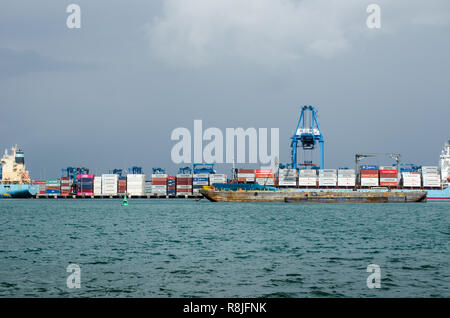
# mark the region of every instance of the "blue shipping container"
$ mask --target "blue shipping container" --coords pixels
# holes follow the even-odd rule
[[[361,170],[378,170],[378,166],[376,165],[362,165],[361,168]]]

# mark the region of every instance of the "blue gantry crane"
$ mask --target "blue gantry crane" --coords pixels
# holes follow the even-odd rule
[[[192,170],[191,168],[187,166],[188,167],[185,167],[179,168],[178,174],[192,174]]]
[[[142,167],[136,166],[132,166],[134,167],[128,168],[129,175],[130,174],[142,174]]]
[[[303,106],[301,112],[299,120],[294,134],[291,140],[291,146],[292,150],[291,155],[292,168],[297,170],[297,150],[299,143],[303,150],[308,151],[312,151],[316,149],[318,143],[320,147],[320,169],[324,169],[324,139],[319,126],[317,111],[313,106]]]
[[[62,177],[68,177],[68,179],[72,181],[70,192],[71,193],[73,194],[77,192],[78,177],[76,176],[80,175],[84,175],[89,174],[89,169],[84,167],[73,167],[69,166],[63,169],[62,170]]]
[[[214,164],[208,164],[198,163],[194,163],[193,166],[193,173],[196,174],[200,174],[204,173],[211,174],[215,174],[216,172],[214,169]]]
[[[152,174],[165,174],[165,169],[158,167],[156,168],[152,168]]]

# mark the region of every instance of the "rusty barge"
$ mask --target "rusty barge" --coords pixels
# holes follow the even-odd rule
[[[229,189],[205,188],[199,191],[201,194],[210,201],[215,202],[275,202],[298,203],[310,202],[325,203],[339,203],[344,202],[367,203],[395,203],[418,202],[426,202],[427,191],[405,191],[399,190],[387,191],[379,190],[381,191],[372,190],[368,191],[360,190],[335,190],[285,190],[271,187],[268,189]]]

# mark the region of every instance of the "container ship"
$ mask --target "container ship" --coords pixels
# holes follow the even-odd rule
[[[15,146],[11,148],[12,152],[10,155],[6,149],[1,161],[0,194],[0,198],[28,198],[36,195],[38,189],[37,185],[32,184],[28,171],[26,171],[24,156],[24,152]]]
[[[200,191],[204,197],[213,202],[366,202],[403,202],[450,201],[450,141],[445,143],[440,157],[439,166],[425,166],[405,165],[387,166],[363,165],[355,169],[280,169],[276,172],[272,169],[236,169],[236,182],[232,183],[212,184],[209,188],[205,188]]]
[[[95,175],[90,173],[88,168],[66,167],[59,179],[31,181],[25,166],[23,151],[13,146],[11,155],[6,151],[1,161],[2,173],[0,179],[0,197],[71,198],[118,198],[125,195],[138,198],[197,198],[204,197],[212,201],[236,201],[267,202],[272,201],[292,203],[297,202],[399,202],[450,201],[450,140],[445,144],[440,157],[439,166],[422,166],[400,163],[400,154],[355,154],[356,169],[343,168],[337,169],[324,169],[323,137],[319,125],[315,108],[311,106],[303,106],[299,121],[291,140],[291,162],[285,165],[274,162],[273,166],[259,169],[236,169],[233,164],[232,177],[228,178],[226,174],[217,174],[213,164],[196,163],[191,167],[180,168],[177,174],[171,176],[162,168],[152,168],[152,174],[146,176],[140,167],[131,167],[125,175],[122,169],[112,169],[107,174]],[[297,162],[297,147],[301,147],[304,152],[318,150],[320,145],[320,166],[315,166],[311,161]],[[384,166],[361,164],[362,160],[381,155],[396,160],[392,165]]]

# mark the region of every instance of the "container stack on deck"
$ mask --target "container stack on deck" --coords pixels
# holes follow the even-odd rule
[[[227,182],[227,178],[226,174],[210,174],[210,185],[213,185],[215,183],[225,183]]]
[[[378,167],[374,165],[363,165],[362,167],[361,165],[360,176],[360,185],[363,187],[375,187],[379,186],[379,174]]]
[[[100,176],[95,176],[94,179],[94,186],[93,191],[94,195],[101,195],[102,193],[102,177]]]
[[[61,187],[61,183],[60,180],[47,180],[46,183],[46,194],[59,195],[61,194],[60,187]]]
[[[47,194],[46,193],[46,181],[35,181],[35,184],[39,185],[38,186],[38,194],[43,195]]]
[[[438,167],[434,166],[424,166],[422,167],[423,187],[428,188],[439,188],[441,185],[441,178],[439,172]]]
[[[420,188],[421,186],[421,176],[419,172],[415,171],[405,171],[401,173],[402,175],[402,179],[403,187],[412,188]]]
[[[209,184],[209,174],[207,173],[202,173],[198,174],[194,174],[193,177],[193,192],[194,194],[198,194],[200,189],[204,188],[202,187],[204,186],[208,186]]]
[[[116,195],[118,192],[118,175],[116,174],[103,174],[102,177],[102,194],[105,195]]]
[[[354,169],[339,169],[338,172],[338,187],[354,187],[356,182],[356,174]]]
[[[319,183],[319,187],[336,187],[337,183],[337,170],[335,169],[323,169],[319,170],[319,179],[318,177]]]
[[[69,177],[61,177],[61,195],[64,196],[68,196],[71,192],[72,180],[69,180]]]
[[[317,173],[315,169],[303,169],[299,171],[298,181],[298,185],[302,187],[316,187],[317,185]]]
[[[169,196],[173,196],[176,195],[176,177],[174,176],[168,176],[167,185],[167,193]]]
[[[238,182],[243,183],[251,183],[255,182],[256,176],[255,169],[238,169],[237,174]]]
[[[117,190],[118,194],[124,195],[127,191],[127,178],[124,176],[120,176],[118,177]]]
[[[297,170],[295,169],[279,169],[278,174],[278,182],[279,186],[296,186],[297,184]]]
[[[383,187],[397,187],[398,185],[398,172],[396,168],[397,167],[389,166],[381,166],[379,172],[380,176],[379,185]]]
[[[255,172],[255,179],[256,183],[262,185],[266,185],[273,186],[275,183],[274,170],[272,169],[256,169]]]
[[[151,185],[152,185],[151,181],[145,181],[145,194],[151,194],[152,190]]]
[[[191,174],[177,174],[176,177],[176,191],[177,195],[187,195],[192,194],[193,179]]]
[[[78,182],[77,183],[77,195],[82,195],[80,196],[87,195],[93,195],[94,181],[94,175],[89,174],[87,175],[77,175]]]
[[[151,184],[152,190],[152,194],[157,195],[167,195],[167,189],[168,175],[166,174],[152,174],[152,186]]]
[[[140,196],[145,194],[145,175],[143,174],[128,174],[127,177],[127,193],[131,195]]]

